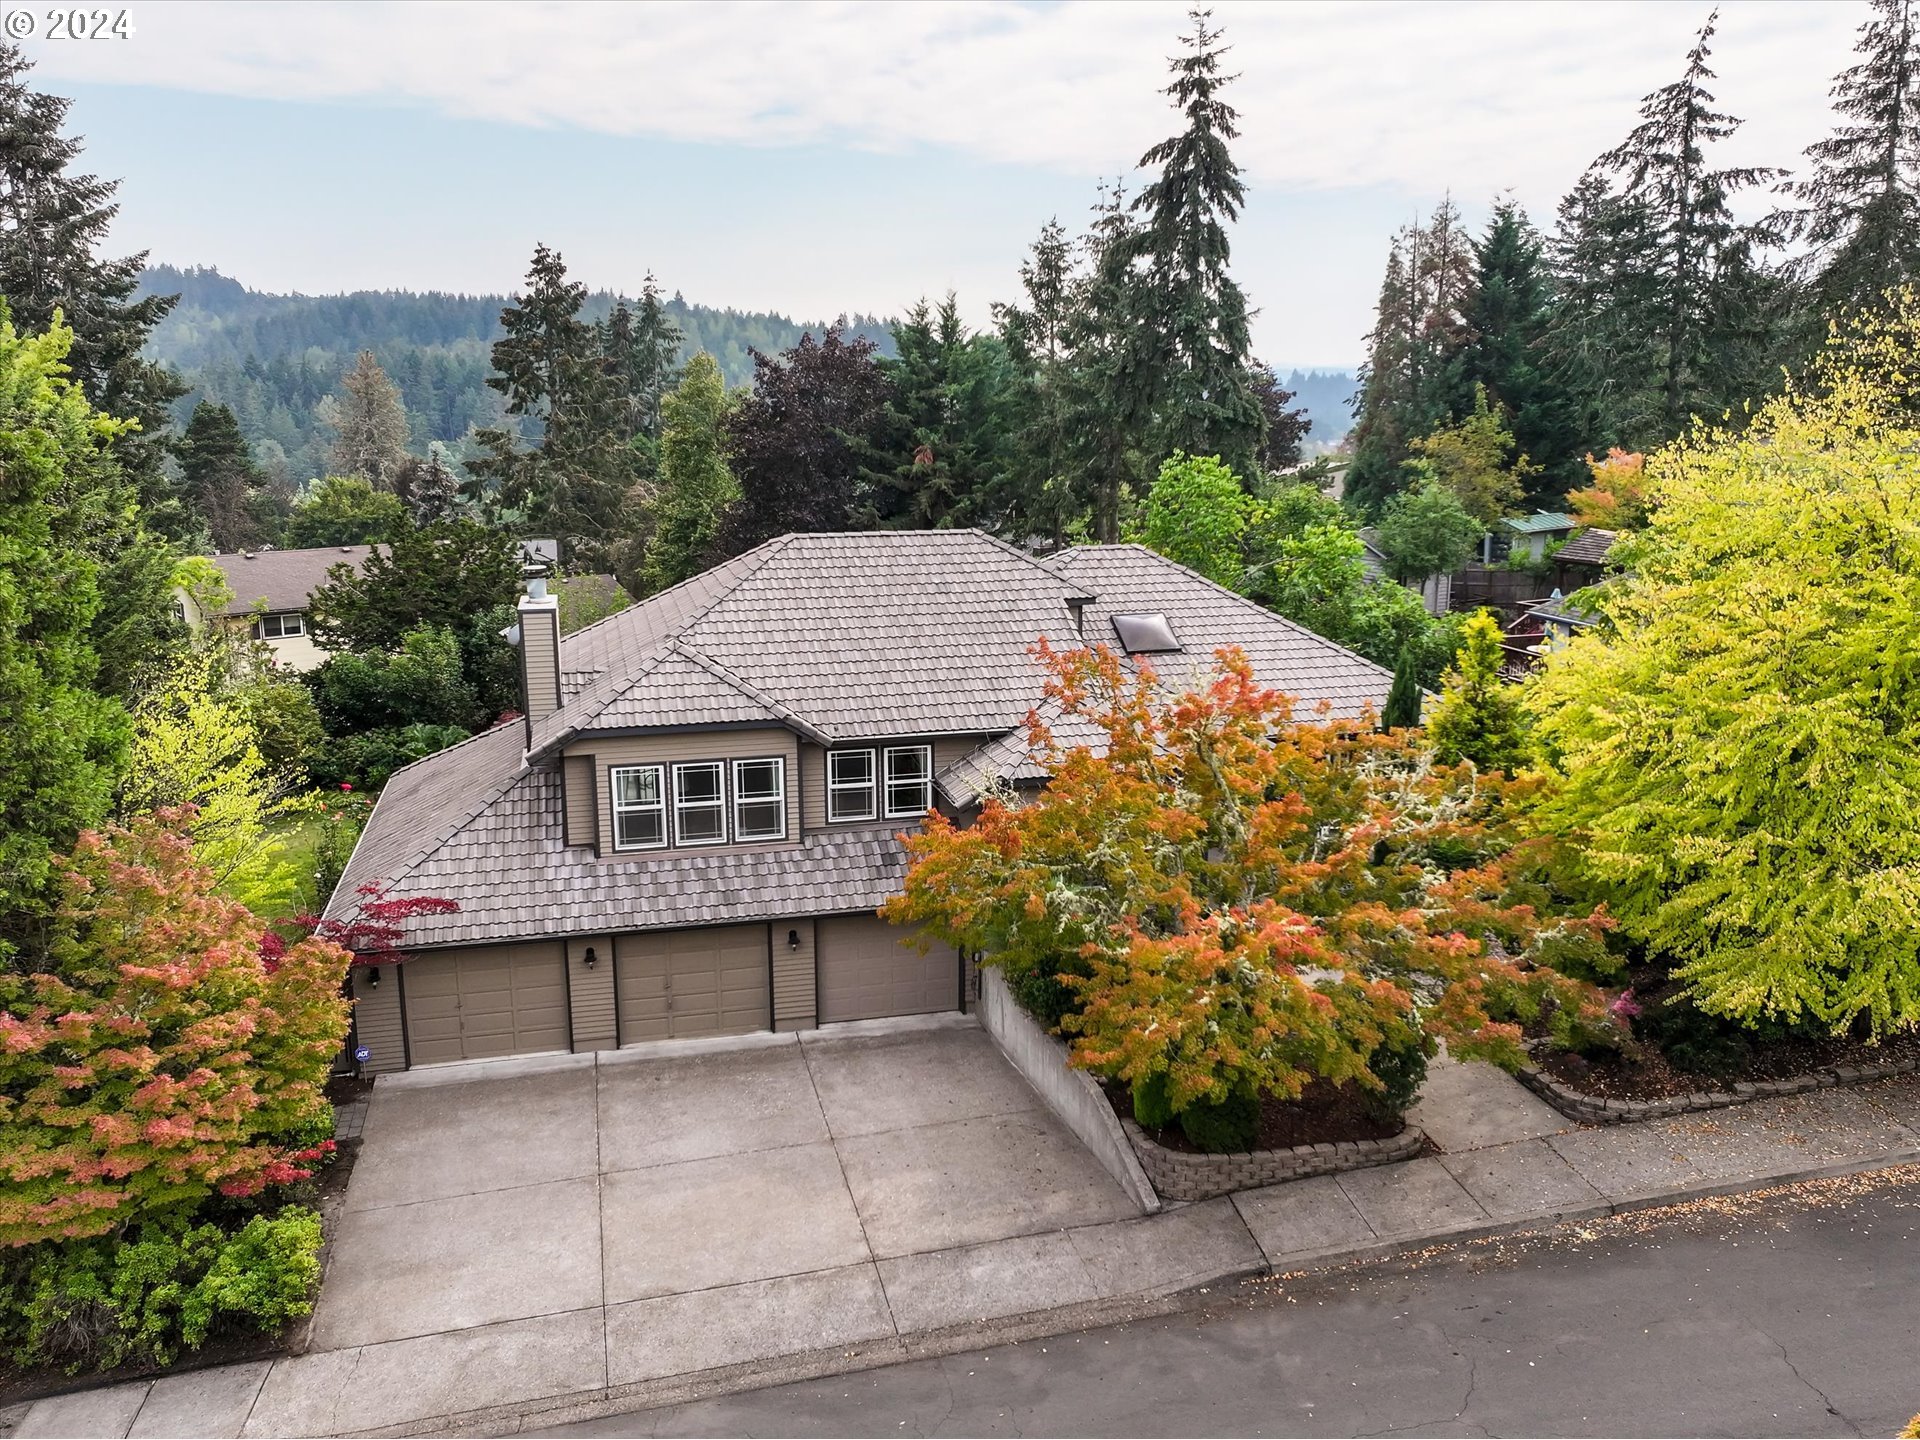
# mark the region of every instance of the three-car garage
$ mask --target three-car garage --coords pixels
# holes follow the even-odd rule
[[[923,951],[908,933],[864,912],[804,919],[474,947],[414,955],[384,989],[357,970],[354,987],[358,1043],[369,1047],[369,1072],[442,1063],[760,1032],[811,1026],[962,1009],[962,968],[955,950],[934,942]]]

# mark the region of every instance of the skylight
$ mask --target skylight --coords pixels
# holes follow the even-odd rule
[[[1156,613],[1115,614],[1111,618],[1113,627],[1125,652],[1129,654],[1176,652],[1183,649],[1164,614]]]

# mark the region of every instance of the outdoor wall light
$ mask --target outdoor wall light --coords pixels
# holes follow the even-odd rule
[[[380,970],[378,966],[368,967],[366,983],[369,989],[377,988],[380,981]]]
[[[597,957],[594,946],[588,946],[584,952],[583,961],[585,968],[591,970],[596,966]]]
[[[797,929],[790,929],[787,938],[787,946],[790,951],[798,951],[801,944]]]

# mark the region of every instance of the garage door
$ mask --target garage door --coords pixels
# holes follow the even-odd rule
[[[817,944],[819,1021],[825,1023],[955,1010],[959,1005],[958,961],[955,950],[936,943],[923,955],[910,941],[906,933],[871,914],[829,917],[819,922]]]
[[[750,925],[620,936],[616,944],[620,1043],[745,1033],[770,1029],[769,969],[766,926]]]
[[[451,955],[427,956],[406,961],[403,977],[410,1058],[413,1065],[570,1049],[566,978],[560,945],[542,944],[494,947]]]

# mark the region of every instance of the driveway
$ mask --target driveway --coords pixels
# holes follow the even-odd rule
[[[1136,1216],[1122,1190],[1047,1109],[973,1021],[957,1016],[783,1036],[451,1067],[384,1078],[375,1088],[315,1322],[313,1350],[326,1353],[551,1316],[538,1328],[564,1350],[573,1329],[594,1352],[604,1323],[607,1385],[729,1363],[736,1344],[764,1351],[769,1329],[793,1328],[797,1348],[848,1345],[969,1318],[963,1247],[1032,1236],[1034,1280],[1044,1281],[1062,1231]]]

